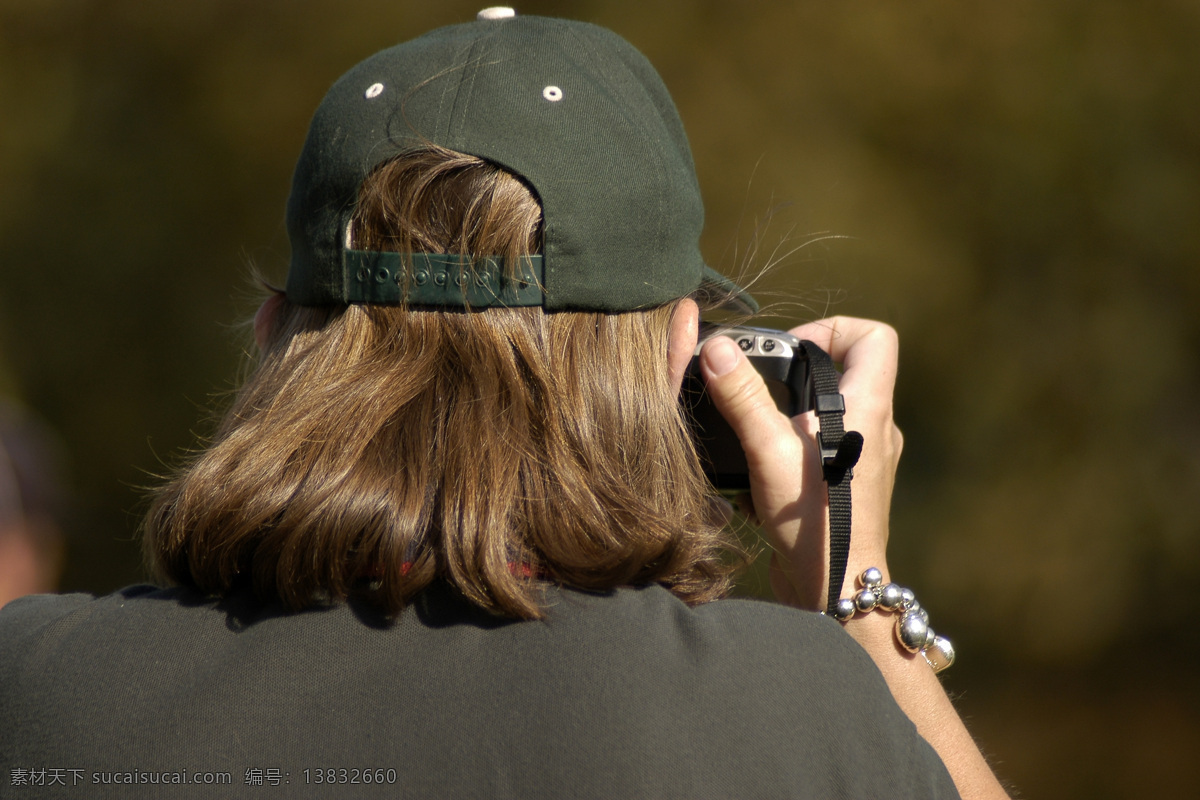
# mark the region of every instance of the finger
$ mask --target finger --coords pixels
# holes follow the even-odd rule
[[[825,350],[837,361],[843,361],[850,349],[860,340],[871,335],[890,331],[894,337],[894,330],[885,323],[874,320],[844,316],[836,316],[807,323],[792,329],[790,333],[800,338],[812,341]]]
[[[784,459],[795,457],[795,447],[787,448],[780,454],[780,445],[796,438],[790,422],[777,408],[761,376],[732,340],[724,336],[715,336],[702,347],[700,363],[708,392],[718,410],[729,423],[742,445],[752,475]]]
[[[843,374],[839,384],[843,394],[858,399],[856,405],[862,410],[865,403],[890,409],[898,368],[899,341],[896,331],[886,323],[850,317],[833,317],[797,327],[790,332],[802,339],[808,339],[829,353],[832,359],[842,363]]]
[[[890,504],[903,438],[893,419],[893,400],[898,360],[898,338],[894,329],[883,323],[848,317],[835,317],[795,328],[793,334],[809,340],[826,349],[834,359],[843,362],[844,372],[839,381],[839,390],[845,397],[846,411],[844,421],[846,429],[859,431],[864,437],[863,451],[854,474],[853,530],[850,561],[863,566],[885,563]],[[855,573],[851,568],[847,573],[847,580]]]
[[[808,414],[791,419],[778,410],[761,376],[732,340],[719,335],[707,343],[701,353],[701,368],[711,399],[739,437],[749,470],[753,511],[774,550],[788,553],[786,571],[794,588],[791,596],[804,599],[804,607],[816,608],[823,590],[827,556],[827,528],[826,493],[821,490],[821,472],[815,444],[810,429],[815,423]]]

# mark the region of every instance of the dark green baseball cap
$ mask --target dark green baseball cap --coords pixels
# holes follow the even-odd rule
[[[292,253],[286,290],[289,301],[303,306],[363,302],[452,305],[539,305],[548,310],[628,311],[652,307],[699,291],[734,311],[753,312],[758,306],[740,287],[706,266],[699,251],[703,207],[690,149],[675,106],[655,69],[631,44],[604,28],[576,21],[513,14],[510,8],[485,9],[474,22],[441,28],[378,53],[354,67],[334,84],[317,110],[295,171],[286,214]],[[517,289],[485,285],[491,265],[476,266],[469,297],[456,289],[455,273],[428,282],[428,275],[455,263],[454,258],[414,258],[352,250],[348,231],[360,184],[375,167],[401,153],[431,144],[486,159],[523,178],[535,191],[543,209],[543,254],[521,268]]]

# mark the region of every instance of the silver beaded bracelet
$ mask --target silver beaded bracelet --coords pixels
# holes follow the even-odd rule
[[[895,627],[896,638],[908,652],[920,652],[935,673],[940,672],[953,664],[955,657],[954,649],[948,639],[936,634],[929,624],[929,615],[916,600],[913,592],[894,583],[883,584],[882,574],[879,569],[872,567],[865,570],[858,578],[860,589],[853,598],[845,598],[838,601],[832,616],[843,623],[854,617],[856,613],[867,613],[874,610],[900,614]]]

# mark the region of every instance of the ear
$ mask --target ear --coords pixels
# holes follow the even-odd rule
[[[261,304],[255,315],[253,325],[255,341],[260,352],[265,352],[270,338],[270,334],[274,326],[275,319],[283,302],[284,296],[280,293],[275,293]]]
[[[698,340],[699,310],[695,301],[690,298],[683,298],[676,306],[671,323],[667,353],[669,374],[675,395],[679,393],[687,366],[694,353]]]

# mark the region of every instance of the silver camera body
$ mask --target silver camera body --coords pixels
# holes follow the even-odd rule
[[[707,475],[717,489],[731,494],[749,489],[748,470],[744,453],[735,433],[711,401],[700,373],[698,359],[702,345],[714,336],[725,336],[734,340],[765,381],[778,409],[789,417],[813,410],[815,401],[808,358],[796,337],[784,331],[757,327],[702,324],[698,345],[685,374],[681,399],[692,426],[694,440]]]

